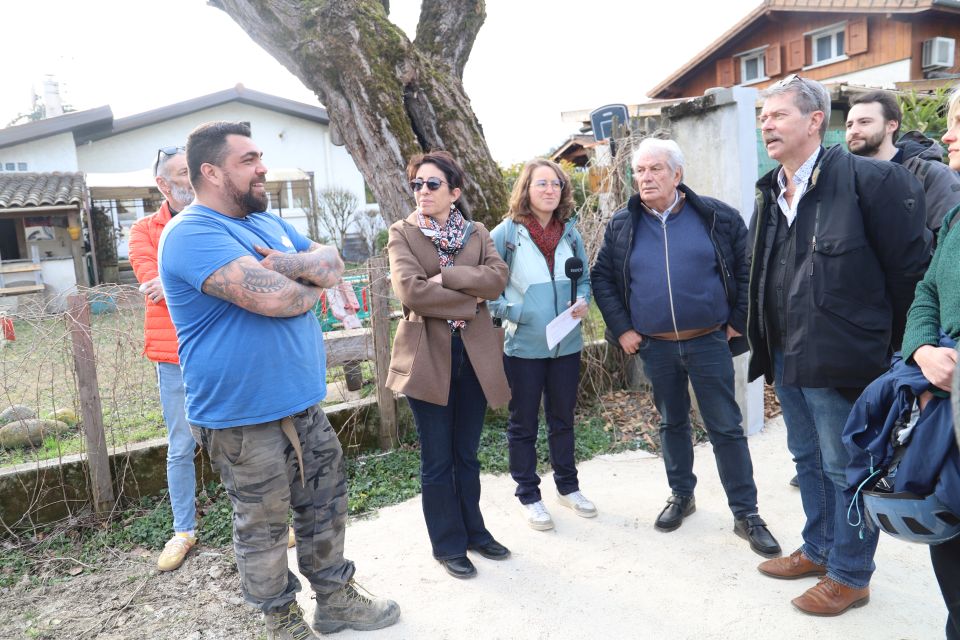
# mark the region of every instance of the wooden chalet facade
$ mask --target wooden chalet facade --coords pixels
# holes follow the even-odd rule
[[[761,89],[792,73],[822,81],[887,87],[934,78],[946,79],[960,71],[957,61],[957,44],[960,40],[960,0],[765,0],[762,4],[697,56],[651,90],[648,95],[656,100],[702,95],[711,87],[751,86]]]

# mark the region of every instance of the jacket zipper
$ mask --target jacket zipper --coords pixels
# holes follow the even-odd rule
[[[666,225],[666,218],[661,218],[661,225],[663,233],[665,249],[665,261],[669,301],[672,321],[675,334],[677,341],[680,341],[679,333],[676,320],[672,290],[672,284],[670,272],[669,246]]]
[[[811,241],[811,253],[809,273],[808,276],[812,277],[814,274],[814,264],[817,247],[817,236],[819,228],[819,224],[821,207],[821,203],[818,198],[815,216],[815,222],[814,229]]]
[[[730,296],[728,288],[727,279],[732,277],[726,265],[715,238],[716,212],[713,212],[710,234],[711,239],[722,271],[721,278],[728,303],[730,305]]]

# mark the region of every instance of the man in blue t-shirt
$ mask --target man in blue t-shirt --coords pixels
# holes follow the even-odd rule
[[[159,247],[160,274],[170,313],[177,331],[188,418],[195,438],[207,451],[224,484],[234,508],[234,544],[244,597],[263,611],[268,638],[316,638],[295,601],[301,582],[287,567],[287,515],[293,507],[299,569],[317,594],[313,628],[324,634],[347,628],[362,630],[382,628],[397,621],[400,608],[391,600],[366,598],[353,587],[354,564],[343,557],[347,502],[342,452],[337,436],[318,404],[325,396],[325,356],[321,330],[312,310],[323,288],[335,286],[344,266],[335,248],[310,241],[278,217],[266,212],[266,167],[245,123],[213,122],[198,126],[188,137],[186,153],[196,200],[164,228]]]

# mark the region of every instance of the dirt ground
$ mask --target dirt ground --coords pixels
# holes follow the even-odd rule
[[[30,588],[27,579],[0,596],[0,639],[38,638],[115,640],[137,638],[152,639],[215,640],[258,638],[264,635],[262,621],[241,599],[237,571],[232,549],[207,549],[199,545],[181,568],[175,572],[161,573],[156,570],[156,552],[140,550],[118,556],[105,562],[97,571],[39,588]]]
[[[465,582],[448,577],[431,556],[418,498],[381,510],[376,517],[350,522],[346,553],[358,564],[357,580],[373,593],[398,600],[403,613],[397,625],[378,632],[341,632],[337,638],[418,639],[559,639],[608,638],[731,639],[744,637],[805,639],[858,638],[925,640],[942,638],[946,613],[931,571],[927,547],[881,538],[870,605],[836,618],[813,618],[796,612],[788,602],[816,582],[812,579],[782,581],[767,579],[755,570],[761,558],[732,533],[732,524],[709,445],[696,446],[697,510],[675,533],[661,534],[651,526],[668,493],[661,460],[639,451],[600,457],[580,465],[581,488],[597,503],[601,515],[588,521],[557,505],[551,478],[543,478],[544,499],[556,522],[554,531],[536,532],[521,522],[510,476],[484,476],[482,506],[489,530],[514,553],[506,563],[475,558],[479,577]],[[180,570],[160,575],[154,569],[155,553],[139,551],[112,558],[98,571],[30,590],[25,583],[0,595],[0,638],[34,638],[127,640],[134,638],[198,640],[264,638],[259,615],[242,602],[231,550],[199,547]],[[750,438],[762,514],[787,553],[799,545],[802,519],[798,492],[787,484],[793,473],[781,419],[772,419],[763,432]],[[309,616],[314,608],[306,588],[298,599]]]

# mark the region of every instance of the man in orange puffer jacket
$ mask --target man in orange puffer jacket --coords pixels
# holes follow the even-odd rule
[[[129,258],[140,286],[140,291],[145,294],[145,342],[144,355],[156,363],[162,412],[168,429],[167,482],[173,515],[174,535],[167,543],[158,560],[158,567],[162,572],[177,569],[196,542],[195,528],[196,524],[195,495],[196,480],[194,464],[195,444],[186,416],[184,389],[179,362],[177,337],[166,304],[158,270],[158,244],[165,225],[194,199],[194,194],[189,178],[184,147],[168,147],[159,149],[154,166],[155,183],[166,200],[157,212],[140,220],[132,227],[129,244]]]

